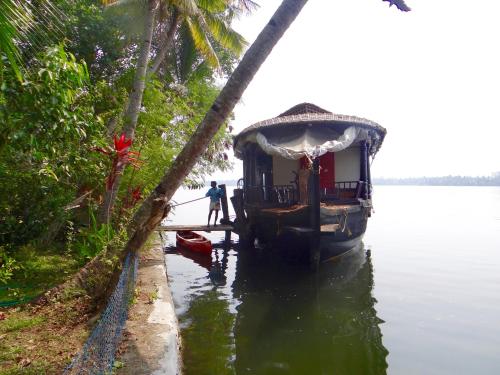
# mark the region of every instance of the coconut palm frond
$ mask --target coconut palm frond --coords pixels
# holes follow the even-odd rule
[[[17,31],[10,17],[12,11],[10,6],[8,6],[13,4],[7,4],[8,2],[12,3],[12,0],[0,0],[0,53],[6,56],[16,75],[19,79],[23,79],[19,68],[21,60],[20,54],[14,42],[14,38],[18,35]],[[3,59],[0,54],[0,74],[3,67]]]
[[[191,17],[187,17],[185,20],[188,27],[190,31],[195,47],[212,67],[219,67],[219,60],[203,28],[200,24],[199,19]]]
[[[197,58],[197,51],[189,30],[186,26],[183,26],[180,31],[180,35],[179,42],[180,40],[180,45],[178,49],[177,60],[177,69],[178,77],[181,82],[185,82],[187,79]]]
[[[199,9],[195,0],[170,0],[171,4],[175,7],[183,14],[187,16],[194,16],[198,15],[199,11]]]
[[[225,11],[228,7],[228,0],[196,0],[196,1],[198,8],[199,8],[211,13],[221,13]]]
[[[17,76],[21,79],[21,68],[23,61],[27,61],[34,55],[47,46],[47,42],[60,40],[64,35],[62,23],[64,17],[63,13],[48,0],[35,2],[14,0],[0,0],[0,52],[6,56]]]
[[[260,7],[259,4],[251,0],[237,0],[233,1],[232,7],[242,13],[250,13]]]
[[[204,22],[202,25],[207,27],[210,33],[214,38],[221,46],[230,50],[235,53],[240,54],[247,43],[243,37],[238,33],[232,29],[220,18],[213,14],[209,13],[204,13]]]

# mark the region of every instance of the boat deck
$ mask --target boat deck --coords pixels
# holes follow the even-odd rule
[[[359,206],[359,203],[346,204],[342,204],[326,203],[322,202],[320,206],[321,208],[334,209],[345,210],[354,207]]]
[[[291,205],[293,206],[285,207],[278,207],[264,208],[260,210],[265,213],[278,214],[286,214],[296,212],[308,207],[307,205]]]
[[[309,227],[289,226],[285,226],[284,229],[299,234],[313,234],[315,233],[314,229],[313,229]],[[320,230],[321,233],[335,233],[340,228],[340,224],[324,224],[326,225],[321,225]]]
[[[206,232],[223,231],[233,231],[233,225],[219,225],[215,226],[199,225],[168,225],[166,226],[158,226],[155,231],[202,231]]]
[[[308,207],[307,205],[294,205],[287,207],[280,207],[262,208],[261,212],[270,214],[279,215],[283,215],[297,212]],[[359,203],[344,204],[326,203],[322,202],[320,206],[322,210],[325,209],[331,211],[336,211],[340,212],[345,211],[355,211],[359,209],[360,205]]]

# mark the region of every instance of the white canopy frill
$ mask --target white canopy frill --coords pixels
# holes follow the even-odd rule
[[[349,126],[341,135],[330,128],[324,128],[312,127],[299,129],[291,133],[287,131],[285,137],[282,132],[275,132],[275,134],[266,136],[261,132],[255,132],[251,134],[241,143],[254,142],[258,144],[265,153],[289,159],[296,160],[305,156],[309,158],[316,158],[328,152],[337,152],[346,149],[356,140],[365,140],[369,137],[367,131],[354,126]]]

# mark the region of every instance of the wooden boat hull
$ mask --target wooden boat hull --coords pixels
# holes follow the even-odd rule
[[[210,241],[203,236],[197,233],[190,231],[178,231],[176,234],[176,242],[177,246],[182,248],[193,252],[199,254],[210,255],[212,251],[212,245]]]
[[[298,252],[307,253],[311,246],[311,232],[306,229],[310,226],[310,208],[305,206],[285,210],[275,209],[247,209],[248,214],[255,238],[263,245],[268,245],[273,248],[280,248],[288,252]],[[359,245],[366,230],[368,218],[371,206],[359,204],[346,207],[321,206],[320,221],[322,228],[320,235],[320,244],[321,258],[324,259],[344,253]]]
[[[321,259],[326,259],[340,255],[354,248],[361,246],[362,241],[364,234],[360,235],[351,239],[343,240],[339,241],[329,235],[321,235],[320,244],[320,252]]]

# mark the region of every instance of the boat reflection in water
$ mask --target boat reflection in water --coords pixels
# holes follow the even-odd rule
[[[205,254],[196,253],[182,247],[174,247],[167,249],[167,250],[171,252],[176,252],[186,258],[190,259],[195,263],[200,266],[208,270],[210,270],[212,266],[212,260],[211,256],[208,256]]]
[[[242,301],[237,307],[237,314],[234,331],[236,352],[235,368],[237,374],[385,374],[387,367],[386,359],[388,352],[383,345],[380,324],[384,322],[378,318],[374,306],[376,301],[372,295],[373,275],[371,260],[360,246],[336,260],[323,264],[318,273],[313,273],[301,266],[289,266],[278,260],[272,261],[255,258],[251,252],[239,251],[236,278],[233,284],[233,297]]]
[[[272,251],[253,249],[239,249],[237,243],[230,249],[216,245],[210,264],[187,253],[180,253],[194,262],[190,263],[172,253],[168,254],[169,277],[175,301],[185,301],[176,306],[180,322],[183,345],[184,374],[386,374],[387,360],[388,351],[383,347],[380,325],[382,321],[377,317],[372,294],[373,274],[371,260],[361,246],[338,258],[321,265],[318,272],[313,272],[303,265],[284,262],[281,256]]]

